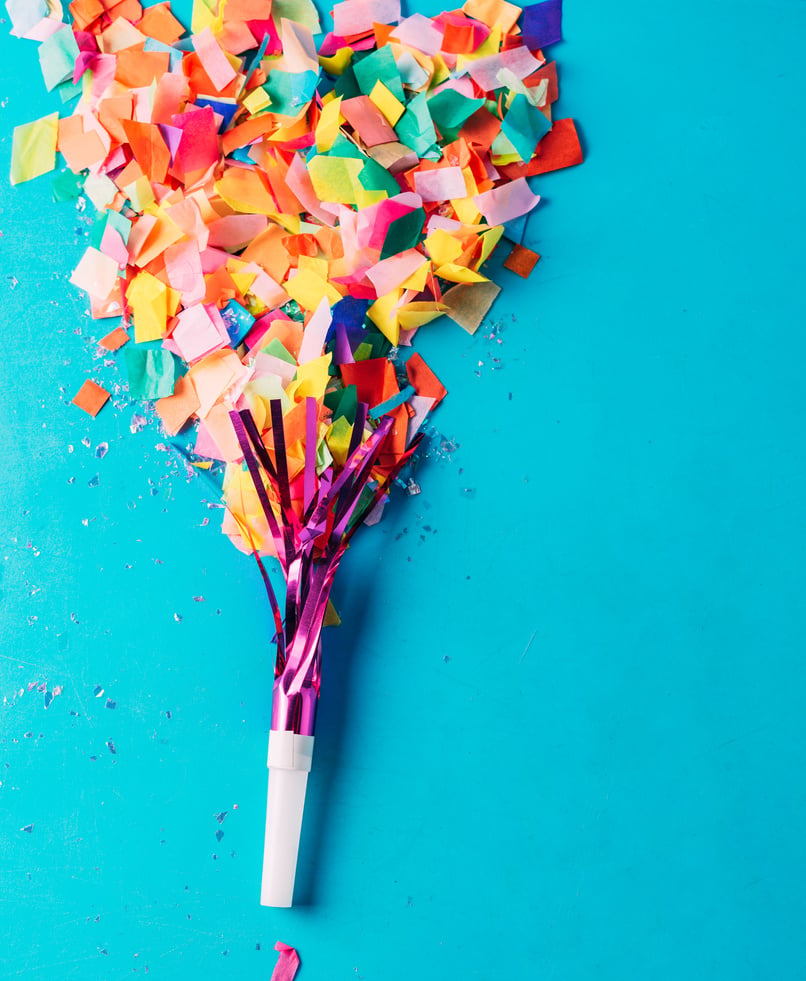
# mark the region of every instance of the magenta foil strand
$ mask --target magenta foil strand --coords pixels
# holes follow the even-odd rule
[[[350,525],[394,420],[385,416],[369,437],[362,443],[367,406],[359,405],[346,463],[335,478],[329,467],[319,478],[316,474],[315,452],[316,416],[314,399],[306,404],[306,450],[302,520],[293,512],[281,405],[279,400],[271,400],[271,416],[276,465],[273,464],[249,411],[231,414],[239,444],[275,544],[286,585],[284,624],[267,571],[256,553],[277,624],[277,652],[272,707],[272,728],[313,736],[321,676],[321,631],[334,578],[350,537],[363,516]],[[374,490],[373,506],[414,450],[414,444],[391,474]],[[320,542],[330,526],[324,545]]]

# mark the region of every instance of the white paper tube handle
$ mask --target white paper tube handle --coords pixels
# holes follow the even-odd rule
[[[292,907],[294,884],[308,773],[311,767],[314,737],[271,729],[269,737],[268,763],[269,773],[265,838],[261,893],[261,905],[274,907]]]

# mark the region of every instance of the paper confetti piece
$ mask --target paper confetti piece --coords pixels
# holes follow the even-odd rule
[[[542,0],[542,2],[525,7],[523,13],[523,32],[524,40],[530,47],[541,48],[557,42],[562,39],[561,21],[562,17],[562,0]]]
[[[469,17],[477,19],[491,28],[498,28],[505,33],[509,33],[514,28],[521,13],[521,8],[504,0],[467,0],[461,9]]]
[[[38,177],[55,169],[58,131],[58,113],[53,113],[34,121],[14,128],[13,138],[11,170],[11,183],[15,185]]]
[[[110,393],[96,383],[90,380],[86,380],[81,387],[72,400],[72,403],[76,405],[91,416],[95,417],[110,397]]]
[[[459,166],[438,168],[414,173],[414,181],[415,189],[425,203],[467,197],[467,188],[465,178],[462,170]]]
[[[555,121],[550,132],[543,138],[538,147],[537,155],[528,166],[528,170],[531,175],[540,174],[567,167],[577,165],[583,162],[582,149],[573,119],[561,119]]]
[[[540,258],[539,254],[519,244],[516,244],[504,262],[504,267],[514,272],[523,278],[528,278]]]
[[[132,398],[152,400],[171,395],[173,391],[176,374],[175,360],[169,352],[157,349],[147,349],[127,347],[125,357],[129,380],[129,393]]]
[[[50,92],[58,85],[73,77],[75,62],[79,55],[79,49],[72,29],[66,25],[59,25],[58,29],[40,44],[38,54],[46,89]]]
[[[338,36],[346,38],[372,30],[373,24],[378,23],[386,24],[395,22],[400,19],[400,0],[345,0],[335,4],[332,11],[334,31]]]
[[[76,173],[102,162],[109,151],[109,145],[104,143],[96,130],[85,131],[83,118],[79,116],[71,116],[59,121],[57,149],[64,157],[71,170]]]
[[[29,33],[40,21],[48,16],[49,10],[47,0],[7,0],[6,5],[7,11],[12,23],[12,34],[19,37],[27,37]]]
[[[293,981],[297,973],[300,963],[300,959],[295,949],[279,941],[275,945],[275,950],[279,952],[277,961],[271,977],[271,981]]]
[[[114,352],[118,350],[127,343],[129,342],[130,338],[129,334],[121,327],[118,327],[100,339],[99,344],[107,350]]]
[[[89,247],[70,277],[70,282],[89,293],[92,297],[103,299],[109,296],[116,284],[118,272],[118,263],[113,259],[93,247]]]
[[[472,335],[477,331],[501,290],[497,285],[491,282],[476,285],[464,284],[457,285],[443,294],[443,301],[447,307],[447,316]]]
[[[489,225],[500,225],[526,214],[538,204],[540,197],[533,194],[524,178],[519,178],[509,183],[482,193],[472,199]]]
[[[161,398],[155,403],[155,410],[160,418],[167,435],[174,436],[182,429],[200,407],[200,402],[192,382],[184,375],[176,379],[174,390],[172,394]]]
[[[194,34],[191,40],[194,48],[208,77],[217,91],[221,92],[228,84],[236,78],[237,74],[226,57],[209,27],[197,34]]]
[[[142,18],[137,23],[138,30],[144,34],[167,45],[172,45],[185,33],[184,26],[172,15],[169,3],[162,3],[144,10]]]

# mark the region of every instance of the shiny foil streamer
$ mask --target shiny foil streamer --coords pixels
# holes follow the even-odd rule
[[[337,473],[335,463],[316,473],[316,399],[306,399],[306,447],[303,477],[304,495],[302,514],[296,512],[292,503],[281,401],[271,400],[271,435],[274,463],[249,411],[234,412],[230,415],[246,465],[268,524],[286,584],[284,615],[262,558],[254,552],[273,611],[277,645],[271,728],[313,736],[321,676],[321,633],[333,579],[352,535],[385,494],[398,473],[418,447],[421,437],[417,435],[393,468],[379,480],[372,475],[393,426],[393,417],[385,416],[368,438],[364,438],[368,412],[365,403],[359,403],[345,464]]]

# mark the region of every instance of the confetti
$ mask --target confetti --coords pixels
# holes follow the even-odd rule
[[[72,400],[73,403],[91,416],[95,417],[110,397],[110,393],[96,383],[90,380],[86,380],[81,387]]]
[[[278,952],[278,959],[271,977],[271,981],[293,981],[299,968],[300,960],[296,950],[282,942],[278,941],[275,945],[274,949]]]
[[[58,122],[58,113],[53,113],[38,120],[18,126],[14,129],[12,146],[11,183],[16,184],[26,182],[55,169]]]
[[[540,258],[539,254],[521,245],[516,244],[504,262],[504,267],[514,272],[518,275],[524,278],[528,278]]]
[[[44,84],[75,109],[16,127],[10,179],[17,184],[54,169],[57,148],[69,168],[53,179],[53,198],[95,207],[97,223],[70,283],[88,294],[92,319],[125,318],[98,343],[125,365],[130,398],[150,401],[167,437],[195,432],[192,450],[179,450],[188,473],[223,474],[223,482],[222,529],[238,549],[256,558],[272,610],[277,651],[270,746],[270,795],[298,777],[307,780],[320,678],[322,627],[340,621],[328,598],[334,575],[356,529],[379,520],[395,483],[416,497],[422,490],[407,470],[447,389],[411,346],[418,332],[443,315],[472,335],[480,328],[501,290],[484,272],[502,237],[515,244],[504,266],[527,277],[540,257],[522,244],[527,222],[541,201],[532,184],[536,175],[582,162],[582,152],[573,120],[553,120],[558,74],[541,49],[562,38],[561,0],[546,0],[523,9],[505,0],[467,0],[460,11],[402,16],[400,0],[344,0],[333,7],[333,30],[324,35],[311,0],[204,0],[195,4],[190,37],[165,2],[144,10],[137,1],[73,0],[67,25],[49,0],[7,0],[14,35],[37,40]],[[291,905],[299,825],[286,829],[270,805],[268,837],[284,847],[265,852],[262,903]],[[88,380],[72,401],[94,417],[110,393]],[[291,981],[299,963],[294,949],[282,944],[274,981]],[[277,560],[288,584],[281,609],[263,559]],[[448,460],[458,444],[440,437],[429,452]],[[300,821],[305,782],[296,782],[296,805]],[[128,428],[139,433],[147,417],[135,413]],[[155,447],[173,455],[174,443]]]
[[[113,352],[119,349],[130,340],[129,334],[123,328],[118,327],[103,337],[98,343],[107,350]]]

